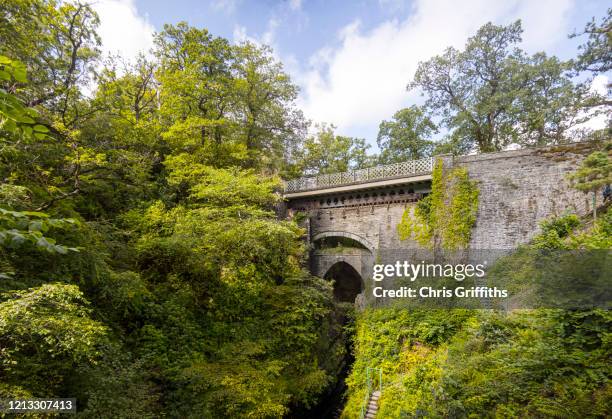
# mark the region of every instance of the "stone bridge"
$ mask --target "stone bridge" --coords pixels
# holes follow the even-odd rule
[[[418,160],[341,173],[296,179],[285,183],[286,216],[290,218],[297,212],[305,214],[303,226],[306,230],[310,253],[309,261],[312,274],[335,280],[335,296],[342,301],[353,301],[365,288],[367,279],[371,278],[373,264],[386,252],[408,254],[422,249],[412,240],[401,241],[396,230],[404,211],[430,192],[433,158]],[[575,169],[583,157],[592,151],[593,143],[582,142],[556,146],[462,156],[445,155],[437,157],[443,160],[445,170],[460,167],[466,168],[471,179],[476,180],[480,191],[477,220],[473,229],[469,249],[510,249],[527,241],[538,232],[541,220],[571,211],[583,214],[591,210],[589,197],[571,188],[567,180],[567,174]]]

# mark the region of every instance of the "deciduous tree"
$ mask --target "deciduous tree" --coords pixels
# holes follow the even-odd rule
[[[473,37],[469,38],[463,51],[450,47],[442,54],[419,64],[413,81],[409,85],[410,89],[419,88],[426,97],[426,108],[442,117],[442,122],[450,131],[455,142],[468,144],[482,152],[501,150],[510,144],[514,143],[524,146],[554,143],[567,139],[569,128],[585,120],[580,117],[580,104],[589,96],[586,86],[573,84],[568,73],[569,65],[542,53],[529,56],[516,46],[521,41],[522,27],[518,21],[507,26],[499,26],[489,23],[481,27]]]
[[[427,115],[423,109],[413,105],[413,106],[399,110],[393,116],[392,121],[382,121],[379,127],[379,131],[377,141],[380,151],[379,159],[381,163],[385,164],[417,159],[423,158],[431,155],[433,148],[433,142],[430,137],[438,131],[436,125]]]

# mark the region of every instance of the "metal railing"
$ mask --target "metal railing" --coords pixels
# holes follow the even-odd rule
[[[283,190],[287,193],[312,190],[356,183],[361,183],[376,180],[406,176],[412,176],[431,173],[433,166],[433,158],[426,158],[418,160],[414,160],[386,165],[377,166],[369,168],[337,173],[298,178],[286,182]]]
[[[378,390],[381,395],[382,393],[382,368],[366,367],[366,392],[365,397],[362,404],[360,412],[360,419],[364,419],[366,415],[368,408],[368,404],[373,391],[372,390],[375,385],[373,381],[378,378]]]

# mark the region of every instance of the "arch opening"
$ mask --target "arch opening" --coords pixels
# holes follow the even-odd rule
[[[358,249],[369,250],[365,245],[358,241],[349,237],[337,236],[326,236],[318,239],[313,242],[314,248],[318,250],[331,249],[345,249],[354,248]]]
[[[336,231],[329,231],[316,234],[311,240],[316,249],[319,249],[329,247],[336,247],[339,245],[343,247],[357,248],[366,249],[373,254],[375,249],[373,245],[364,238],[352,233]]]
[[[334,297],[337,301],[354,303],[357,296],[362,292],[363,284],[360,274],[348,263],[341,261],[331,266],[323,278],[334,281],[334,287],[333,289]]]

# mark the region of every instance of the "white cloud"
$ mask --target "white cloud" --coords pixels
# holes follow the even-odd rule
[[[404,90],[415,72],[418,63],[442,52],[447,46],[462,47],[467,39],[482,25],[488,21],[505,25],[521,17],[524,24],[524,47],[529,51],[542,50],[566,39],[568,19],[567,15],[573,0],[515,0],[503,2],[495,2],[488,0],[473,0],[458,2],[454,0],[417,0],[411,8],[412,12],[405,20],[394,19],[389,20],[368,31],[362,29],[359,20],[339,30],[336,45],[327,45],[311,57],[308,68],[293,72],[293,76],[302,88],[300,104],[306,115],[315,121],[328,121],[338,126],[339,132],[351,135],[363,135],[372,138],[380,121],[388,118],[401,107],[419,101],[418,94]]]
[[[236,9],[237,6],[239,2],[239,0],[214,0],[211,4],[212,8],[215,10],[224,12],[228,14],[232,14]]]
[[[279,25],[279,21],[277,19],[273,18],[268,21],[267,29],[262,36],[262,42],[267,45],[274,45],[275,41],[276,32]]]
[[[102,50],[105,55],[110,54],[118,54],[127,59],[131,59],[137,56],[140,52],[147,53],[153,46],[153,35],[155,31],[153,25],[149,23],[147,17],[140,16],[133,0],[97,0],[91,4],[100,17],[100,25],[98,32],[102,41]]]
[[[606,111],[607,107],[600,107],[598,108],[594,108],[586,112],[584,116],[591,116],[587,121],[574,127],[574,130],[579,130],[585,128],[591,130],[598,130],[606,127],[611,113],[603,111]],[[608,86],[611,81],[608,76],[601,74],[593,78],[590,88],[591,92],[605,97],[609,95]]]
[[[609,77],[603,74],[600,74],[595,77],[592,82],[590,88],[591,92],[604,96],[608,94],[608,87],[610,83]]]
[[[291,10],[296,11],[301,10],[302,4],[302,0],[289,0],[289,6]]]
[[[277,18],[272,18],[268,21],[266,31],[262,35],[258,36],[249,34],[245,26],[237,25],[234,27],[233,34],[233,40],[237,43],[248,41],[258,45],[267,45],[272,47],[274,52],[277,50],[276,45],[276,37],[277,29],[279,26],[279,22]],[[275,55],[278,60],[279,57]]]

